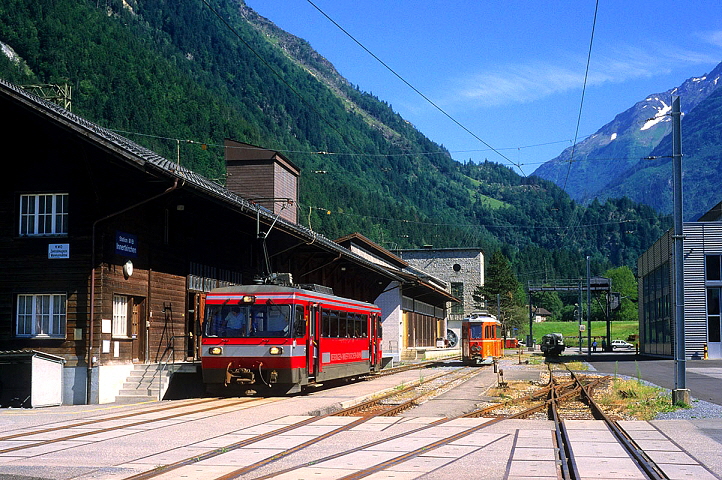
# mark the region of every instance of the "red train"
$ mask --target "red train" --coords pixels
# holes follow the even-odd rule
[[[485,312],[474,312],[468,317],[463,319],[461,325],[462,360],[464,364],[471,365],[491,364],[497,358],[503,356],[503,350],[501,334],[501,324],[496,317]]]
[[[327,288],[313,285],[302,288],[271,285],[251,285],[221,288],[211,291],[206,297],[201,354],[203,379],[208,391],[215,393],[221,388],[259,391],[267,389],[285,393],[300,392],[306,385],[377,371],[381,368],[382,344],[381,311],[376,305],[336,296]]]

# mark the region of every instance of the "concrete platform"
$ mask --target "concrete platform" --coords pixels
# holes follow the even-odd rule
[[[228,404],[204,413],[165,419],[169,412],[145,413],[127,420],[115,418],[122,413],[146,412],[167,405],[187,405],[193,401],[155,402],[139,405],[65,406],[34,410],[0,410],[0,436],[93,420],[93,424],[72,429],[76,432],[112,426],[120,429],[13,452],[0,453],[0,478],[95,479],[120,479],[192,457],[200,458],[191,465],[163,474],[160,478],[209,479],[224,475],[257,461],[283,454],[286,450],[358,419],[354,417],[315,417],[430,376],[427,371],[411,371],[288,398],[229,400]],[[467,431],[490,421],[486,419],[455,419],[423,430],[419,429],[476,403],[497,380],[492,367],[480,367],[479,375],[434,400],[400,416],[376,418],[278,460],[243,477],[252,478],[294,467],[294,471],[276,478],[338,478],[411,452],[419,453],[368,478],[425,479],[480,478],[498,479],[557,478],[556,456],[552,422],[541,420],[506,420],[472,432]],[[647,422],[622,422],[623,427],[658,460],[670,478],[722,478],[721,442],[722,418],[699,421],[670,420]],[[584,459],[581,469],[585,478],[636,478],[633,470],[600,421],[567,422],[575,454]],[[237,447],[246,440],[310,418],[311,423],[254,443]],[[537,376],[541,368],[508,364],[504,376]],[[0,449],[28,444],[28,438],[0,440]],[[437,440],[469,432],[443,445],[435,446]],[[56,432],[47,432],[35,438],[63,438]],[[202,455],[221,449],[223,454],[207,458]]]

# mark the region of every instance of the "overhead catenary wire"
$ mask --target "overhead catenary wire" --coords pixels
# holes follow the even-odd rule
[[[285,154],[297,154],[327,156],[377,157],[381,158],[394,157],[405,157],[428,156],[454,154],[475,153],[492,151],[488,149],[478,149],[443,151],[435,152],[369,153],[289,149],[277,148],[270,148],[250,145],[228,145],[205,141],[179,138],[166,135],[161,135],[108,128],[110,130],[119,134],[139,136],[193,145],[200,145],[204,148],[215,148],[264,151],[271,150]],[[561,143],[571,142],[573,140],[559,140],[551,142],[515,147],[504,147],[497,150],[514,150],[534,148]],[[585,161],[610,160],[624,160],[637,159],[637,157],[595,157],[583,159]],[[547,161],[520,163],[520,165],[538,165],[547,163]],[[649,157],[642,157],[639,159],[646,159]]]
[[[586,64],[581,96],[575,131],[575,135],[569,160],[569,162],[562,190],[566,191],[566,186],[569,178],[578,140],[578,134],[581,122],[587,83],[588,79],[594,40],[599,6],[599,1],[596,0],[591,31]],[[578,229],[578,225],[581,221],[581,215],[578,219],[570,218],[569,224],[570,228],[574,223],[578,224],[570,230],[573,236]]]
[[[589,45],[588,49],[586,65],[583,83],[579,109],[578,113],[574,139],[570,156],[566,177],[562,189],[565,190],[573,161],[578,139],[578,134],[580,126],[587,84],[589,73],[589,69],[591,61],[591,56],[593,48],[599,4],[599,0],[596,0]]]
[[[477,140],[486,146],[492,151],[504,159],[510,164],[517,167],[523,176],[526,176],[523,170],[518,163],[511,160],[497,149],[489,144],[447,112],[419,90],[370,50],[350,33],[315,4],[310,0],[306,1],[312,6],[353,41],[395,76],[436,109],[458,126]]]

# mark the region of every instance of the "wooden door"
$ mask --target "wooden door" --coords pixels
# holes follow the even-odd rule
[[[145,313],[144,307],[145,303],[143,298],[130,298],[131,306],[131,327],[132,349],[133,363],[145,363],[146,359],[146,347],[147,337]]]

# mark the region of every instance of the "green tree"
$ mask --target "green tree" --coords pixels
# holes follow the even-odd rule
[[[485,268],[485,285],[476,287],[473,297],[477,306],[486,305],[494,314],[496,310],[497,298],[499,299],[500,320],[506,331],[523,326],[524,314],[524,295],[522,286],[518,280],[507,257],[499,249],[491,257]]]
[[[612,320],[625,321],[636,321],[638,318],[638,310],[637,306],[638,296],[638,283],[631,269],[625,265],[620,267],[609,269],[604,273],[604,277],[610,278],[612,282],[612,290],[621,294],[621,298],[620,307],[612,313]]]
[[[533,305],[536,307],[540,307],[547,310],[552,314],[551,321],[560,321],[562,318],[562,314],[564,303],[560,297],[558,292],[554,291],[541,291],[543,292],[538,292],[533,295]]]

